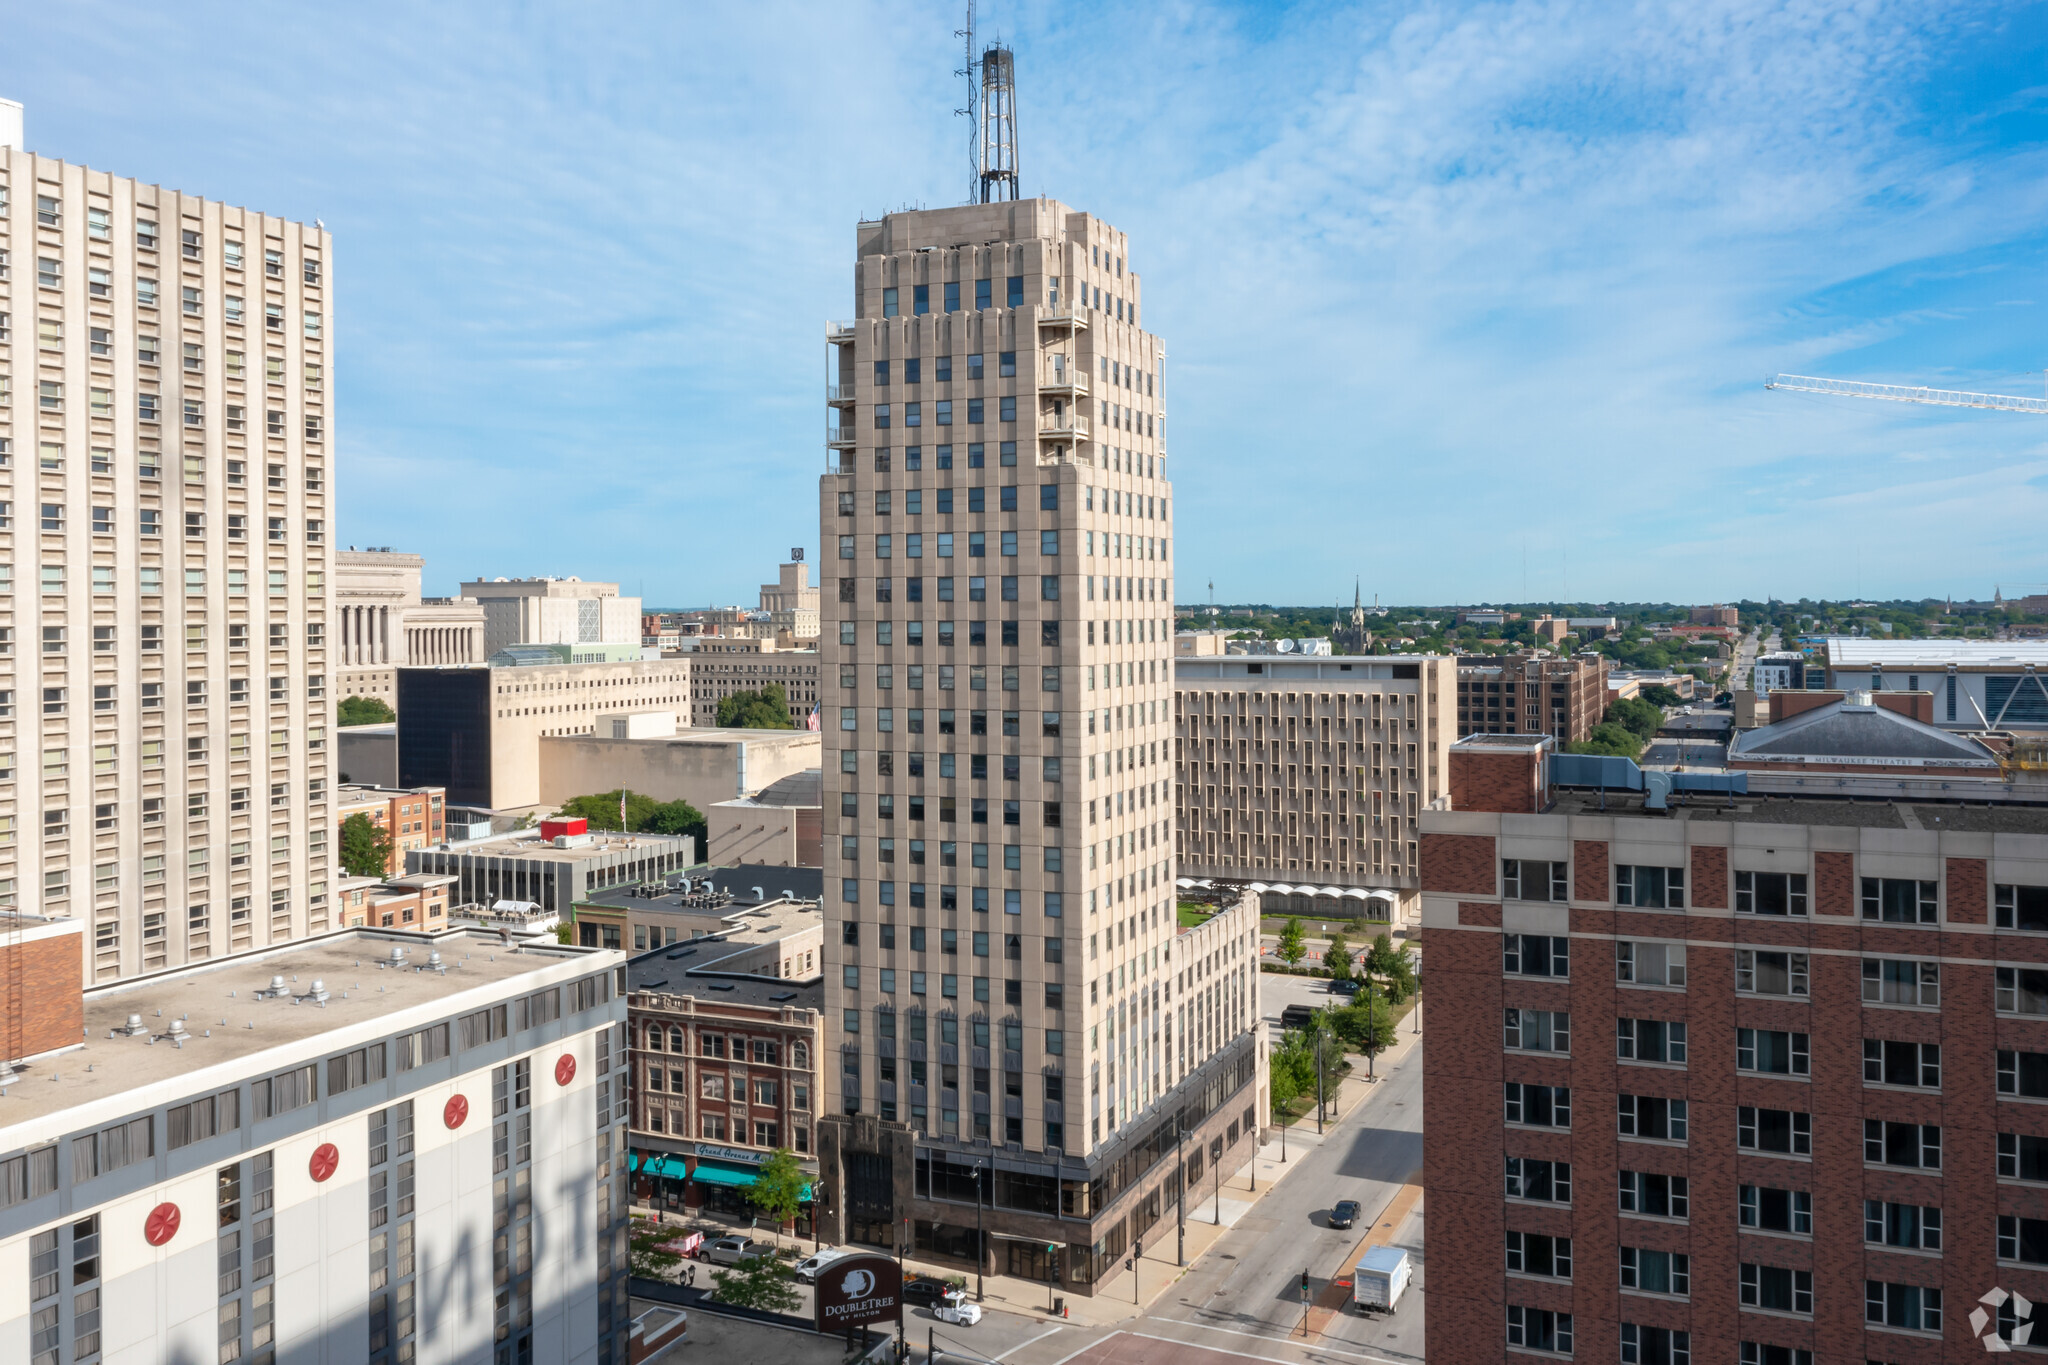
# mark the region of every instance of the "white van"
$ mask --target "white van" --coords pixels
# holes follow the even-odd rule
[[[838,1248],[826,1248],[798,1262],[795,1268],[795,1277],[799,1283],[814,1284],[821,1273],[833,1263],[856,1253],[848,1249]]]

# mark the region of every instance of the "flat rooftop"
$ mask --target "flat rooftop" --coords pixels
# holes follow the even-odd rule
[[[628,990],[634,992],[658,992],[696,997],[716,1003],[812,1009],[822,1012],[825,1004],[822,975],[804,979],[780,979],[752,976],[718,976],[697,974],[702,954],[692,955],[695,945],[678,944],[635,957],[628,964]]]
[[[1828,636],[1826,642],[1828,663],[1831,667],[1854,669],[1880,666],[1885,669],[1915,667],[1925,669],[1941,669],[1952,663],[1962,666],[2048,666],[2048,641],[2013,641],[1924,638],[1893,640],[1856,637]]]
[[[1332,681],[1417,681],[1422,664],[1449,665],[1452,656],[1423,654],[1350,656],[1340,655],[1261,654],[1176,656],[1172,661],[1176,678],[1309,677]],[[1397,675],[1397,666],[1405,670]]]
[[[1943,803],[1752,794],[1735,796],[1731,805],[1725,795],[1673,793],[1668,814],[1645,810],[1643,793],[1607,791],[1604,809],[1598,791],[1559,790],[1555,794],[1554,813],[1619,815],[1732,824],[1768,824],[2048,835],[2048,806],[2012,805],[1989,806]]]
[[[1502,734],[1476,733],[1456,740],[1451,747],[1457,749],[1495,748],[1531,750],[1555,744],[1551,736],[1538,734]]]
[[[418,851],[553,863],[572,863],[599,854],[662,850],[680,850],[688,837],[651,834],[593,833],[589,842],[559,849],[532,830],[485,840],[468,841],[442,850],[438,845]]]
[[[379,1023],[395,1013],[421,1006],[455,1007],[458,997],[582,959],[593,970],[616,961],[617,953],[555,944],[504,944],[495,932],[457,928],[436,934],[361,927],[84,991],[85,1045],[27,1066],[20,1080],[0,1091],[0,1151],[9,1147],[7,1128],[162,1081],[234,1063],[355,1025]],[[407,966],[378,967],[396,945],[407,950]],[[164,1038],[174,1020],[182,1020],[191,1036],[178,1044]],[[317,979],[330,994],[324,1005],[295,998],[310,994]],[[146,1036],[121,1036],[132,1015],[140,1015]],[[276,999],[259,997],[281,975],[288,994]],[[439,951],[446,971],[421,970],[432,951]],[[262,1067],[247,1067],[220,1079],[222,1089]]]

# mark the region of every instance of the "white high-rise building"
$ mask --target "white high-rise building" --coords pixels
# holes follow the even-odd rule
[[[857,227],[856,320],[832,324],[831,459],[821,487],[821,718],[824,742],[828,1064],[819,1148],[834,1238],[891,1247],[909,1218],[922,1256],[960,1259],[1094,1293],[1205,1162],[1238,1168],[1265,1113],[1252,911],[1231,910],[1193,931],[1177,929],[1173,854],[1172,491],[1164,470],[1162,347],[1140,324],[1143,296],[1124,235],[1091,215],[1040,199],[893,214]],[[977,1187],[987,1239],[975,1246]]]
[[[84,979],[102,981],[324,930],[330,921],[331,698],[326,685],[334,381],[331,240],[324,230],[24,151],[17,108],[0,122],[0,904],[86,921]]]

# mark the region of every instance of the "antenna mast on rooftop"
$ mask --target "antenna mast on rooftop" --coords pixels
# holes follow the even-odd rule
[[[954,36],[964,38],[964,65],[953,74],[965,78],[967,85],[967,107],[954,110],[955,115],[968,118],[970,130],[970,191],[968,203],[977,202],[981,193],[981,134],[978,115],[979,71],[974,51],[975,17],[975,0],[968,0],[965,27],[954,32]]]
[[[978,185],[978,200],[982,203],[1018,200],[1019,192],[1014,55],[1008,47],[996,42],[985,50],[980,61],[980,127]]]

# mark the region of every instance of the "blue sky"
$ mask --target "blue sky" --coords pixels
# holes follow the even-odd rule
[[[1023,188],[1090,209],[1127,231],[1166,348],[1181,600],[1305,602],[1348,597],[1354,576],[1390,602],[1988,594],[2048,577],[2048,421],[1763,391],[1775,370],[2042,395],[2048,222],[2048,14],[2040,4],[1807,3],[1262,5],[1179,0],[1028,7],[998,1],[980,11],[1018,50]],[[894,207],[957,203],[968,181],[956,8],[921,4],[569,5],[128,6],[0,0],[0,94],[25,102],[32,150],[330,226],[335,248],[340,541],[423,552],[431,591],[475,574],[580,573],[664,604],[747,601],[790,545],[816,546],[826,352],[821,322],[850,313],[853,223]]]

